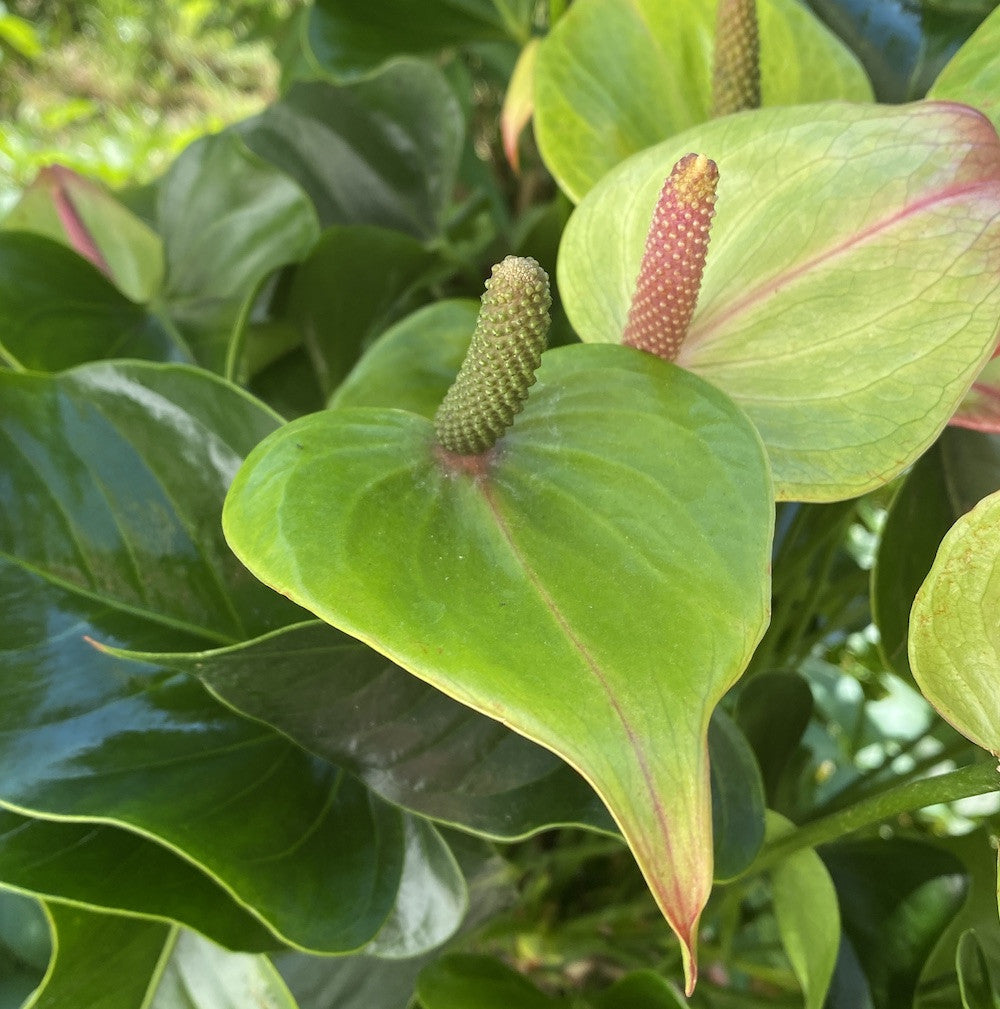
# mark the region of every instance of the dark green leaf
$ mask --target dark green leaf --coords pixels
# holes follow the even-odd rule
[[[131,829],[162,843],[206,873],[279,936],[292,944],[325,953],[358,949],[378,932],[395,903],[403,861],[403,824],[399,813],[370,798],[363,788],[339,770],[310,757],[281,736],[224,708],[190,677],[114,658],[89,645],[86,638],[133,647],[163,647],[178,639],[176,632],[48,583],[11,564],[0,565],[0,597],[5,598],[7,618],[0,631],[0,802],[23,814],[101,822]],[[200,910],[197,925],[207,930],[216,919],[224,926],[223,941],[233,941],[234,916],[211,906]],[[144,881],[151,888],[176,880],[177,873]],[[165,909],[174,898],[161,896],[149,901]],[[206,885],[199,891],[214,902],[214,888]],[[200,893],[190,888],[183,899],[194,901]],[[248,940],[259,942],[259,929]]]
[[[892,1009],[911,1005],[921,968],[930,950],[965,898],[965,884],[960,861],[946,851],[923,841],[903,838],[885,841],[873,840],[843,843],[823,850],[823,857],[837,888],[843,926],[869,981],[874,1009]]]
[[[370,347],[330,399],[330,407],[360,406],[401,408],[431,419],[452,383],[467,352],[480,306],[474,301],[456,300],[440,302],[418,310],[398,323],[385,333]]]
[[[132,832],[109,826],[35,819],[0,809],[0,882],[39,897],[81,905],[100,911],[109,910],[179,922],[198,931],[231,950],[267,951],[279,945],[274,936],[234,901],[213,879],[168,849]]]
[[[222,500],[233,474],[248,451],[279,424],[278,418],[240,390],[208,374],[184,367],[118,363],[89,365],[55,377],[0,372],[0,516],[0,553],[90,598],[221,644],[241,640],[293,621],[298,611],[254,580],[229,552],[218,524]]]
[[[26,232],[0,231],[0,355],[26,368],[55,372],[91,360],[115,357],[143,358],[160,361],[187,361],[191,355],[182,342],[173,338],[155,316],[120,293],[96,267],[63,245],[47,237]]]
[[[415,239],[405,234],[381,228],[354,225],[333,227],[324,232],[317,246],[297,270],[290,294],[287,311],[301,331],[321,387],[328,394],[338,386],[360,355],[367,342],[392,320],[397,306],[411,288],[426,277],[438,258]]]
[[[490,957],[465,954],[451,954],[440,959],[423,970],[418,978],[417,991],[422,1009],[523,1009],[555,1009],[559,1006],[568,1008],[564,1000],[556,1000],[545,995],[524,977],[498,960]]]
[[[581,778],[554,755],[415,678],[354,639],[322,623],[297,626],[234,648],[195,654],[163,654],[144,658],[200,677],[227,704],[280,730],[306,749],[353,772],[385,799],[430,817],[508,840],[557,824],[588,824],[608,831],[614,828],[601,802]]]
[[[963,1009],[996,1009],[1000,1004],[1000,998],[994,989],[986,956],[973,930],[968,930],[960,936],[956,958],[956,966]]]
[[[663,977],[651,970],[640,970],[628,974],[609,988],[591,1000],[595,1009],[685,1009],[687,1003],[674,988]]]
[[[303,258],[318,238],[316,215],[303,191],[281,172],[251,154],[231,132],[196,140],[181,154],[159,186],[158,211],[165,248],[167,272],[164,298],[173,321],[179,326],[202,366],[231,375],[235,373],[239,326],[260,281],[280,266]]]
[[[765,829],[765,803],[763,785],[755,758],[746,738],[735,723],[720,709],[715,709],[709,727],[709,741],[715,863],[713,876],[718,880],[727,880],[736,876],[751,863],[763,844]]]
[[[335,224],[369,224],[395,229],[420,238],[431,238],[439,232],[441,217],[455,180],[464,136],[463,114],[443,74],[431,65],[402,59],[372,79],[339,87],[323,82],[297,83],[282,100],[236,128],[250,148],[295,178],[311,197],[323,227]]]
[[[774,806],[783,775],[798,747],[812,715],[813,707],[812,693],[806,680],[795,673],[762,673],[750,679],[739,691],[735,717],[736,723],[742,730],[757,760],[769,805]]]
[[[422,5],[419,17],[415,17],[409,0],[381,0],[377,3],[359,6],[354,0],[317,0],[311,11],[308,32],[309,45],[318,64],[336,78],[348,79],[372,72],[392,57],[403,54],[428,54],[444,48],[482,42],[507,40],[511,29],[528,32],[529,24],[513,24],[506,28],[496,4],[488,0],[431,0]]]

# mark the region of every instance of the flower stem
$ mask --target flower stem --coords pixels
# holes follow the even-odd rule
[[[768,869],[794,852],[807,847],[813,847],[834,841],[845,835],[904,813],[935,804],[954,801],[994,791],[1000,788],[1000,772],[993,762],[982,762],[943,774],[903,784],[862,800],[850,807],[804,825],[768,844],[742,876],[755,875]]]

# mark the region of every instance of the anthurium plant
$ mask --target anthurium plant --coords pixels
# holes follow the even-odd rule
[[[876,39],[850,29],[850,4],[688,0],[426,0],[416,18],[407,0],[314,0],[283,43],[283,94],[258,116],[191,144],[153,187],[113,193],[57,164],[45,169],[0,226],[0,586],[8,615],[0,632],[0,1009],[680,1009],[942,1009],[996,1006],[1000,993],[996,836],[1000,803],[1000,10],[943,0],[918,23],[929,92],[887,104],[918,78],[891,42],[915,28],[893,4],[867,4],[891,26]]]

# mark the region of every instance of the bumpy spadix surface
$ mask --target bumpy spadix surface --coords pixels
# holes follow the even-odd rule
[[[723,116],[747,109],[760,107],[761,101],[760,44],[755,0],[719,0],[717,10],[715,47],[713,71],[713,115]]]
[[[629,309],[622,342],[670,361],[676,358],[695,309],[708,247],[710,222],[714,214],[718,169],[714,162],[702,155],[688,154],[675,165],[661,190],[647,238],[634,295]]]
[[[442,458],[431,421],[402,411],[343,407],[293,421],[261,444],[234,480],[224,512],[224,529],[234,551],[259,578],[465,704],[502,721],[564,757],[594,785],[622,829],[664,914],[684,944],[689,983],[693,983],[695,932],[712,880],[711,816],[706,740],[710,711],[743,670],[767,622],[773,504],[764,451],[750,423],[728,399],[701,380],[653,356],[620,346],[572,346],[547,352],[524,410],[492,450],[460,467]]]

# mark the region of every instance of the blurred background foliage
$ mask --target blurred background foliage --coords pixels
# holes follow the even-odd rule
[[[55,161],[114,186],[146,182],[159,174],[194,138],[256,113],[277,96],[279,71],[273,45],[291,29],[295,12],[305,6],[305,0],[235,0],[224,5],[211,0],[0,0],[0,217],[41,167]]]

